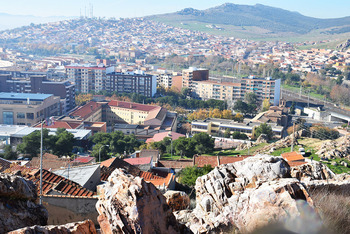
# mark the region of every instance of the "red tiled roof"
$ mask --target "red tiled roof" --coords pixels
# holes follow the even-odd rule
[[[95,195],[95,193],[82,187],[82,186],[64,177],[57,175],[54,173],[47,170],[43,169],[43,195],[45,195],[52,190],[55,190],[67,195],[74,196],[84,196],[91,197]],[[25,173],[22,172],[22,176],[27,179],[31,180],[34,184],[36,184],[38,194],[40,194],[40,171],[41,170],[38,169]],[[83,194],[81,195],[75,195],[77,194]]]
[[[108,103],[109,106],[121,107],[119,108],[133,109],[141,111],[146,111],[148,112],[154,109],[159,108],[159,106],[156,106],[141,104],[131,102],[127,102],[115,100],[113,100]]]
[[[9,168],[10,168],[11,162],[2,158],[0,158],[0,172],[1,172]]]
[[[220,164],[220,165],[232,163],[244,160],[246,158],[251,157],[249,156],[239,156],[235,157],[231,156],[219,156]]]
[[[94,160],[96,158],[92,157],[79,157],[75,159],[74,162],[87,163],[88,163]]]
[[[295,152],[289,152],[281,154],[281,155],[285,160],[289,162],[298,161],[304,161],[305,159],[302,155],[294,151]]]
[[[196,156],[195,154],[194,159],[194,164],[198,167],[204,167],[206,165],[212,165],[210,166],[215,167],[219,165],[218,157],[216,156]]]
[[[166,173],[166,177],[162,177],[157,175],[155,175],[151,172],[148,172],[142,171],[136,167],[118,158],[112,158],[101,163],[101,180],[106,182],[108,178],[115,169],[120,168],[124,169],[129,173],[136,177],[137,176],[143,178],[146,182],[150,182],[156,186],[164,186],[162,185],[168,186],[170,182],[174,179],[175,176],[171,173]],[[106,165],[110,165],[107,168]]]
[[[158,167],[162,167],[178,169],[182,169],[184,168],[193,166],[193,160],[161,160],[159,161],[158,162]]]
[[[152,159],[152,157],[143,157],[141,158],[128,158],[124,159],[124,161],[132,165],[139,165],[150,164]]]
[[[75,111],[70,114],[72,116],[78,116],[84,119],[86,119],[88,117],[102,106],[98,103],[93,101],[90,101],[90,102],[79,108]]]

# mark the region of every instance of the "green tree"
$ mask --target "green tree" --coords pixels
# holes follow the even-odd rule
[[[213,168],[212,169],[211,165],[205,165],[203,168],[199,168],[195,166],[191,167],[187,167],[181,170],[179,174],[179,179],[180,183],[192,187],[194,186],[198,177],[208,174]]]
[[[214,147],[214,143],[215,139],[211,137],[206,133],[198,133],[194,135],[191,140],[192,140],[195,146],[195,149],[196,153],[200,154],[209,153],[213,151]]]
[[[251,92],[245,94],[245,99],[246,103],[252,105],[256,105],[258,101],[257,95],[255,93]]]
[[[255,129],[254,133],[254,137],[257,138],[262,134],[266,134],[268,138],[268,139],[272,139],[273,137],[273,132],[271,126],[265,123],[262,123],[261,125],[256,128]]]
[[[53,147],[53,153],[59,156],[67,155],[71,155],[72,153],[73,147],[75,142],[74,135],[63,128],[59,128],[58,130],[57,128],[56,134],[55,136],[51,136],[52,140],[53,142],[54,140]]]
[[[23,137],[23,141],[22,143],[18,145],[17,150],[22,153],[27,154],[28,154],[32,157],[33,157],[37,156],[40,152],[41,144],[41,132],[40,130],[36,130],[28,135]],[[43,129],[43,148],[46,150],[52,149],[52,139],[49,135],[49,130],[47,129]]]
[[[181,137],[179,138],[173,142],[173,146],[176,154],[181,156],[193,157],[193,156],[195,153],[194,146],[194,142],[190,140],[192,139],[190,138]]]
[[[4,149],[4,153],[2,155],[3,158],[9,160],[15,160],[17,157],[17,153],[13,151],[11,145],[5,145]]]
[[[224,133],[224,137],[226,138],[230,138],[231,133],[229,128],[227,128]]]

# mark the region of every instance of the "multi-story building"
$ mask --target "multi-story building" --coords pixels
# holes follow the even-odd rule
[[[21,78],[15,78],[11,75],[7,74],[8,75],[0,75],[0,92],[28,93],[35,93],[52,94],[55,96],[59,96],[60,98],[62,113],[65,113],[75,107],[75,85],[68,81],[55,82],[47,80],[45,75],[32,75],[27,78],[24,76]]]
[[[106,75],[106,79],[104,80],[104,84],[105,90],[109,92],[128,93],[135,93],[143,95],[147,97],[153,97],[156,92],[157,80],[155,76],[151,75],[142,74],[138,74],[133,72],[127,73],[119,73],[113,72]]]
[[[249,120],[244,120],[243,123],[236,122],[232,120],[208,118],[204,120],[196,120],[191,122],[191,132],[192,134],[204,132],[210,135],[217,136],[224,136],[226,130],[233,132],[237,131],[245,134],[250,137],[252,137],[256,128],[260,126],[261,122],[256,122]],[[271,126],[273,133],[275,138],[281,138],[283,134],[284,127],[280,126],[276,123],[266,123]]]
[[[73,64],[65,66],[67,77],[70,81],[74,82],[76,86],[76,91],[83,93],[96,92],[100,91],[105,90],[104,81],[106,78],[106,74],[114,72],[114,67],[106,67],[102,62],[98,65],[86,64]]]
[[[209,78],[209,70],[205,69],[190,67],[191,68],[182,71],[182,87],[188,88],[192,89],[192,82],[195,81],[201,81],[208,80]]]
[[[51,94],[43,94],[21,93],[8,93],[2,92],[0,95],[0,124],[19,125],[24,125],[31,126],[39,122],[39,121],[52,116],[56,116],[61,114],[60,105],[60,97],[55,96]]]
[[[272,80],[269,78],[257,78],[253,76],[248,77],[250,78],[244,78],[239,81],[235,83],[231,82],[224,82],[208,80],[209,81],[193,81],[192,88],[192,92],[197,96],[205,100],[210,99],[216,99],[229,101],[233,101],[243,99],[246,93],[252,92],[256,94],[259,101],[261,101],[268,98],[273,105],[277,105],[279,104],[281,88],[281,80]]]

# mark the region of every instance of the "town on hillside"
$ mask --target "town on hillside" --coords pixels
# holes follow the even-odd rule
[[[350,48],[324,49],[315,48],[299,49],[297,43],[277,41],[256,41],[216,35],[171,26],[144,18],[106,19],[81,17],[81,18],[0,31],[0,197],[4,199],[4,206],[0,208],[0,233],[27,227],[35,233],[46,225],[56,225],[68,233],[78,226],[85,233],[96,233],[95,227],[103,233],[233,233],[248,233],[275,222],[290,222],[292,217],[298,217],[318,231],[333,230],[337,233],[349,231],[350,221],[343,221],[347,229],[338,229],[323,198],[328,195],[329,203],[339,202],[339,207],[349,207],[350,137]],[[15,209],[22,210],[23,218],[16,217]],[[348,218],[349,211],[344,209],[342,215]],[[17,233],[27,233],[25,228]]]

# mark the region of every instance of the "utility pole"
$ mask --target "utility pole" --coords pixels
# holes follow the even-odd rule
[[[309,106],[310,101],[309,103],[310,100],[310,90],[308,90],[308,108]]]
[[[40,156],[40,197],[39,202],[41,206],[42,202],[42,192],[43,188],[42,181],[43,183],[42,179],[43,181],[42,175],[43,171],[42,173],[43,165],[43,124],[44,120],[42,120],[41,125],[41,139]]]
[[[293,129],[292,142],[291,147],[291,151],[292,153],[294,148],[295,134],[295,123],[293,123]]]
[[[301,99],[302,90],[302,86],[300,84],[300,89],[299,98]]]

